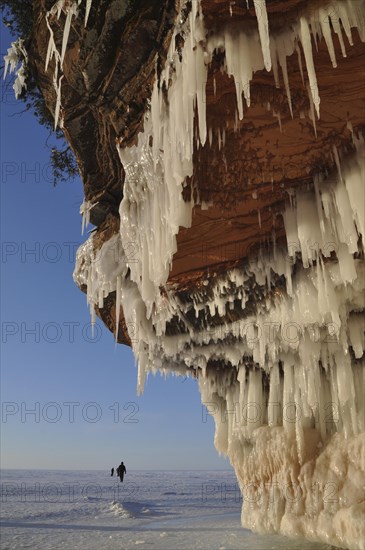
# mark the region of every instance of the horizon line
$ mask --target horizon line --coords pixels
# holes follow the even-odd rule
[[[78,468],[73,469],[69,468],[16,468],[0,467],[0,472],[5,470],[18,471],[101,471],[110,472],[111,468],[106,468],[105,470],[101,468],[86,468],[82,469]],[[163,468],[159,469],[137,468],[138,469],[129,468],[129,471],[135,471],[133,472],[144,471],[149,471],[153,472],[156,471],[160,472],[173,471],[191,471],[195,472],[200,471],[230,471],[234,472],[233,468],[209,468],[205,469],[201,468]]]

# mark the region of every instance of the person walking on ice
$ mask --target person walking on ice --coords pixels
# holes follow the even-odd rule
[[[123,462],[124,461],[122,461],[117,470],[117,476],[118,474],[120,478],[120,482],[123,482],[124,476],[125,473],[126,475],[126,468]]]

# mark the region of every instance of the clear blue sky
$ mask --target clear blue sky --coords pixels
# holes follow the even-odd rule
[[[203,422],[204,414],[196,381],[171,376],[166,380],[160,376],[148,378],[143,397],[136,397],[136,370],[131,350],[125,346],[115,345],[113,337],[99,321],[95,339],[91,337],[90,320],[85,297],[72,280],[76,247],[82,242],[79,206],[83,199],[82,183],[79,179],[53,187],[49,166],[48,131],[39,125],[31,113],[20,114],[25,104],[16,101],[8,78],[1,88],[1,330],[2,334],[1,365],[1,468],[108,469],[123,459],[129,469],[197,469],[229,468],[229,461],[218,456],[213,444],[214,430],[212,417]],[[12,39],[6,29],[1,36],[1,52],[3,56]]]

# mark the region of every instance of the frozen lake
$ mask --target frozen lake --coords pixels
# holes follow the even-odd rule
[[[182,549],[248,549],[252,550],[285,549],[331,549],[328,545],[311,543],[300,539],[295,541],[274,535],[260,536],[243,529],[240,524],[241,497],[234,473],[229,471],[128,471],[123,483],[106,471],[1,470],[1,550],[28,548],[37,549],[122,549],[141,548],[161,550]]]

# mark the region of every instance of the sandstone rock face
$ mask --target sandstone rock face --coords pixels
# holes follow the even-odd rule
[[[132,346],[139,363],[139,390],[149,371],[172,369],[197,376],[203,399],[216,421],[216,447],[231,458],[244,495],[243,524],[260,532],[273,531],[320,540],[343,547],[361,548],[364,540],[364,362],[364,194],[365,52],[364,1],[266,0],[231,2],[227,0],[125,2],[121,0],[93,2],[85,25],[86,3],[61,2],[53,9],[46,0],[36,2],[31,59],[49,110],[59,112],[64,131],[78,161],[85,188],[84,209],[97,229],[78,252],[75,279],[95,312],[121,342]],[[44,69],[51,30],[56,51]],[[64,61],[57,54],[67,42]],[[64,38],[68,20],[71,32]]]

